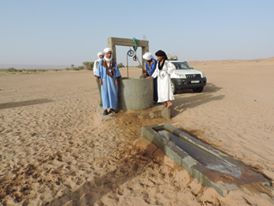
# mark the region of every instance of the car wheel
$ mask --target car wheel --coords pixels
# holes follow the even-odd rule
[[[196,87],[198,88],[194,88],[193,91],[193,92],[198,93],[202,92],[204,87]]]
[[[171,89],[173,94],[176,94],[176,89],[175,85],[171,80]]]

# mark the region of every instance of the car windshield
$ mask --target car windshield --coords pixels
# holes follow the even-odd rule
[[[191,69],[191,66],[190,68],[187,62],[172,62],[175,66],[177,70],[187,69]]]

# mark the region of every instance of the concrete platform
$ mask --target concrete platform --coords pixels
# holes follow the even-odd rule
[[[205,143],[188,133],[169,125],[159,125],[161,126],[142,127],[141,131],[141,135],[159,147],[167,156],[186,169],[192,177],[196,178],[199,182],[205,186],[214,188],[217,192],[223,196],[225,196],[229,191],[237,189],[241,186],[251,184],[260,184],[261,186],[270,187],[272,181],[262,174],[249,167],[242,162],[234,159],[230,156]]]

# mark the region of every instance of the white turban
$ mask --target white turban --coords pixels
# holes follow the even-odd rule
[[[105,48],[103,51],[105,54],[109,52],[112,52],[112,49],[110,48]]]
[[[98,52],[97,55],[98,58],[101,58],[99,57],[104,55],[104,53],[102,52]]]
[[[143,59],[148,60],[146,61],[153,59],[153,55],[149,52],[147,52],[143,55]]]

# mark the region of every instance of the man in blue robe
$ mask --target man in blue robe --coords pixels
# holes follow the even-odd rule
[[[101,96],[104,110],[103,115],[107,115],[113,112],[117,112],[118,110],[118,86],[119,80],[121,76],[119,69],[116,63],[112,61],[112,50],[109,48],[105,48],[104,51],[104,58],[99,65],[99,67],[96,73],[96,75],[99,80],[101,84]]]
[[[156,68],[157,62],[157,60],[153,58],[153,56],[150,52],[146,52],[143,56],[143,59],[146,60],[146,66],[145,64],[146,68],[145,75],[147,77],[151,77],[154,72]],[[157,84],[157,77],[153,79],[153,97],[154,103],[157,103],[158,99]]]

